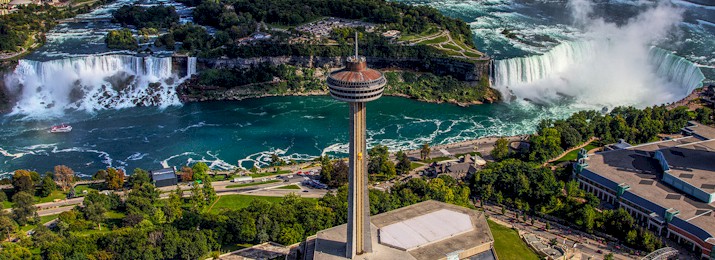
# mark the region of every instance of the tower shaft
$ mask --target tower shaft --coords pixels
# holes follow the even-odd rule
[[[348,223],[348,227],[346,257],[351,259],[355,256],[364,253],[368,253],[372,251],[369,214],[370,212],[369,201],[367,169],[366,134],[366,108],[364,102],[354,102],[349,104],[350,110],[350,157],[349,166]]]

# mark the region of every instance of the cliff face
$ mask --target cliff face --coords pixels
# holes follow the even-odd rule
[[[395,59],[368,57],[367,62],[370,67],[380,69],[394,69],[409,70],[425,72],[430,72],[437,75],[444,76],[449,75],[461,81],[469,81],[474,82],[484,78],[489,79],[489,60],[477,61],[473,63],[459,60],[443,58],[434,58],[427,61],[419,59]],[[342,67],[345,63],[344,58],[340,57],[291,56],[280,56],[278,57],[271,57],[224,59],[198,59],[197,64],[197,70],[208,68],[228,68],[245,69],[263,64],[275,66],[284,64],[301,67],[312,68],[324,68],[329,69]]]

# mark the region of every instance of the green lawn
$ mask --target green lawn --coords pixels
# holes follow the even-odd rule
[[[557,164],[563,162],[570,161],[574,161],[577,159],[578,153],[580,149],[577,149],[566,154],[565,156],[554,162],[553,163],[553,164]],[[595,148],[600,147],[592,144],[590,144],[584,147],[584,149],[586,149],[588,151]]]
[[[429,45],[432,44],[436,44],[445,42],[448,40],[447,36],[442,36],[432,39],[423,41],[418,44],[421,44]]]
[[[467,51],[463,53],[466,55],[466,56],[474,58],[479,58],[483,56],[477,53]]]
[[[68,196],[66,194],[61,191],[57,190],[55,191],[54,191],[48,196],[43,198],[37,197],[36,198],[37,203],[41,203],[52,202],[56,199],[64,199]]]
[[[230,210],[236,210],[248,207],[252,200],[264,200],[270,202],[280,202],[284,199],[281,197],[253,196],[245,195],[239,195],[230,195],[220,196],[215,204],[210,208],[210,212],[217,213],[225,209]]]
[[[453,158],[446,156],[439,156],[441,157],[436,157],[432,158],[422,161],[424,163],[429,164],[434,162],[438,162],[448,160]]]
[[[75,186],[75,194],[77,197],[81,197],[85,195],[85,194],[82,192],[86,190],[87,192],[94,191],[92,190],[97,191],[97,189],[88,185],[79,185]]]
[[[40,224],[43,224],[48,222],[57,218],[59,214],[54,214],[56,215],[52,215],[42,216],[40,218]],[[37,225],[27,225],[20,228],[20,230],[24,232],[28,231],[37,227]]]
[[[299,190],[301,189],[298,185],[294,184],[290,184],[292,185],[282,186],[275,189],[284,189]]]
[[[243,187],[254,186],[259,185],[272,183],[281,182],[281,180],[268,180],[270,181],[260,182],[246,183],[242,184],[230,185],[226,186],[226,188],[238,188]]]
[[[410,170],[412,170],[424,165],[425,165],[424,163],[416,162],[411,162],[410,165]]]
[[[498,224],[492,221],[488,220],[488,224],[494,238],[494,245],[497,255],[500,260],[512,260],[510,259],[518,260],[539,259],[538,255],[532,251],[520,237],[516,231]]]
[[[448,43],[446,44],[442,44],[442,47],[456,51],[459,51],[463,50],[459,47],[453,44]]]

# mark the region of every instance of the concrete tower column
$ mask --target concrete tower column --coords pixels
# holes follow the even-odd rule
[[[348,227],[346,257],[351,258],[360,254],[372,252],[370,228],[370,218],[369,195],[367,187],[368,182],[367,169],[366,130],[366,108],[364,102],[357,102],[353,103],[349,103],[350,111],[350,157],[349,166],[348,223]]]

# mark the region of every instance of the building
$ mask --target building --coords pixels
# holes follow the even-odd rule
[[[370,224],[370,212],[368,191],[366,136],[366,102],[372,101],[381,97],[387,81],[381,72],[368,68],[365,57],[358,56],[357,32],[355,38],[355,56],[347,58],[346,67],[330,74],[327,80],[331,96],[335,99],[349,103],[350,127],[349,134],[350,138],[349,153],[349,184],[348,207],[347,242],[342,255],[349,259],[354,258],[355,256],[372,252],[372,242]]]
[[[579,155],[578,161],[574,166],[574,175],[583,189],[594,194],[602,200],[614,206],[623,208],[632,215],[638,223],[661,236],[666,237],[691,249],[706,259],[715,259],[715,163],[715,129],[692,122],[683,131],[691,136],[639,145],[588,155],[583,150]]]
[[[493,246],[494,240],[483,212],[441,202],[430,200],[373,216],[370,223],[370,229],[372,241],[372,252],[356,256],[355,259],[399,259],[404,260],[415,259],[419,260],[446,259],[477,259],[481,260],[496,259],[496,255]],[[315,236],[308,238],[305,244],[305,259],[344,259],[343,254],[344,246],[347,242],[346,224],[318,232]]]
[[[153,182],[156,187],[163,187],[177,185],[178,183],[177,176],[174,168],[165,168],[158,170],[154,170],[150,172]]]

